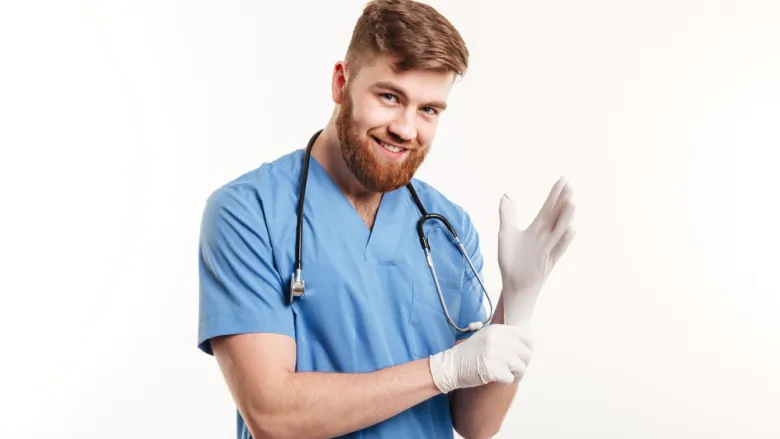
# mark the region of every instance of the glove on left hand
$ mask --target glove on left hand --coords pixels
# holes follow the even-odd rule
[[[525,325],[529,324],[537,298],[550,273],[565,252],[574,237],[574,231],[570,226],[574,211],[574,205],[571,201],[571,189],[562,177],[555,183],[545,203],[532,223],[523,231],[517,226],[515,201],[505,194],[501,199],[499,208],[500,224],[497,253],[503,287],[502,294],[505,322],[511,325]]]

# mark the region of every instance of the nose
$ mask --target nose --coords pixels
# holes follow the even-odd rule
[[[414,139],[417,135],[415,123],[415,111],[410,109],[399,113],[398,117],[390,124],[389,131],[399,139],[405,142]]]

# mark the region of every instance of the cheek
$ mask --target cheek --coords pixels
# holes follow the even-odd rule
[[[397,109],[386,106],[378,102],[367,101],[369,102],[356,103],[354,110],[353,117],[356,123],[367,129],[371,129],[388,125],[397,117]]]
[[[426,120],[422,119],[417,125],[417,134],[418,140],[421,145],[426,145],[430,144],[433,140],[436,134],[437,127],[438,125],[436,121]]]

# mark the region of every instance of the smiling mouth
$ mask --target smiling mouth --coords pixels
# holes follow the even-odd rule
[[[385,149],[391,152],[396,153],[402,153],[408,150],[407,148],[399,147],[385,143],[386,142],[380,141],[382,140],[373,136],[371,137],[381,146]]]

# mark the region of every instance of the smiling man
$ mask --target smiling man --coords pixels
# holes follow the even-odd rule
[[[542,212],[553,221],[536,221],[545,245],[504,226],[512,216],[509,201],[502,200],[503,254],[499,254],[504,289],[492,316],[475,276],[481,275],[483,260],[477,233],[467,213],[431,186],[413,177],[431,148],[453,83],[468,67],[468,51],[456,28],[432,8],[415,1],[369,2],[358,21],[344,61],[335,63],[330,87],[335,111],[326,125],[315,133],[306,150],[295,150],[225,184],[210,195],[203,217],[200,241],[200,294],[199,349],[215,356],[237,407],[238,438],[448,438],[456,431],[466,438],[489,438],[499,430],[531,357],[531,343],[523,329],[539,288],[551,266],[515,249],[553,249],[553,263],[569,242],[567,191],[562,183],[556,185]],[[423,209],[445,216],[464,247],[462,252],[441,222],[431,221],[424,226],[435,260],[435,281],[416,229]],[[291,299],[290,290],[298,290],[296,258],[300,250],[304,296]],[[305,201],[300,205],[302,246],[296,246],[301,183],[306,183]],[[521,265],[546,267],[542,276],[533,270],[523,270]]]

